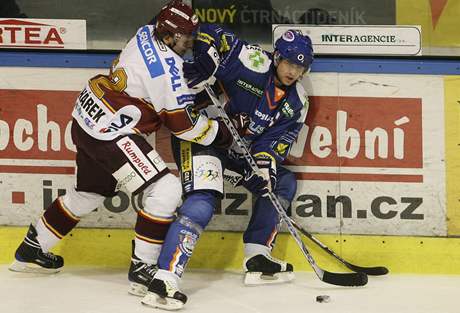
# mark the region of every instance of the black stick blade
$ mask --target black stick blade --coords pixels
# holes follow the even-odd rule
[[[357,273],[335,273],[324,271],[324,274],[322,278],[323,281],[330,284],[342,286],[363,286],[367,284],[368,278],[366,274],[361,272]]]
[[[363,267],[359,266],[346,262],[345,265],[350,269],[356,272],[361,272],[371,276],[380,276],[385,275],[389,273],[389,270],[385,267],[381,266],[373,267]]]

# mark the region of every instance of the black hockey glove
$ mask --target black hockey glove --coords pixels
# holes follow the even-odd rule
[[[272,157],[265,153],[259,153],[254,156],[254,159],[260,171],[256,172],[249,169],[244,169],[243,177],[235,186],[241,185],[254,194],[258,196],[263,196],[272,191],[276,188],[276,183],[277,179],[276,174],[276,166],[275,162]]]
[[[249,170],[244,170],[244,173],[242,178],[239,182],[234,185],[237,186],[242,186],[252,193],[258,196],[265,194],[267,191],[267,180],[265,180],[263,173],[259,171],[260,172],[256,172]]]
[[[245,113],[240,113],[235,115],[230,118],[238,133],[241,137],[245,137],[243,136],[245,135],[250,123],[250,117]]]
[[[198,45],[194,49],[194,57],[193,61],[184,61],[183,66],[184,77],[188,82],[187,84],[189,88],[198,88],[205,84],[215,73],[220,62],[218,53],[215,47],[207,45],[199,42],[194,45]]]
[[[264,179],[267,181],[267,185],[261,194],[261,195],[265,195],[269,192],[275,191],[277,182],[276,167],[276,162],[274,158],[269,154],[265,152],[259,152],[254,155],[254,159],[260,171],[264,175]]]

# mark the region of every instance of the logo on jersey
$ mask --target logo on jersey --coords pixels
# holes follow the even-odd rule
[[[272,122],[274,119],[274,117],[269,115],[270,114],[263,113],[256,109],[254,113],[255,113],[255,114],[259,119],[263,121],[267,121]]]
[[[258,68],[263,65],[265,61],[265,58],[262,56],[260,51],[255,51],[249,55],[249,59],[250,59],[252,63],[252,67],[256,69],[260,69]]]
[[[260,47],[247,45],[242,48],[238,56],[241,63],[248,69],[255,72],[260,73],[266,73],[270,70],[271,60],[264,52]]]
[[[285,157],[286,157],[289,150],[289,143],[281,141],[279,141],[275,146],[273,150],[274,150],[275,153],[284,158]]]
[[[99,131],[102,133],[115,132],[123,128],[132,122],[134,119],[130,116],[124,114],[120,114],[118,123],[114,122],[112,122],[107,128],[103,128]]]
[[[179,74],[179,69],[180,68],[176,67],[176,62],[173,56],[168,58],[166,58],[165,61],[168,65],[169,67],[169,71],[170,75],[171,85],[173,89],[173,91],[176,91],[181,85],[181,78]]]
[[[260,98],[263,96],[264,91],[260,88],[253,85],[252,84],[241,79],[238,79],[237,82],[237,86],[238,86],[247,91],[255,95]]]
[[[206,163],[199,166],[195,172],[195,177],[202,179],[204,181],[214,181],[218,179],[219,177],[219,173],[218,166],[215,164],[211,162],[206,162]]]
[[[285,101],[282,106],[281,108],[281,112],[287,117],[290,118],[294,116],[294,111],[291,107],[287,101]]]
[[[195,125],[197,122],[199,118],[200,114],[197,110],[194,109],[193,105],[188,105],[186,108],[186,112],[189,118],[192,123],[192,125]]]
[[[178,96],[176,98],[178,105],[183,106],[181,105],[188,104],[193,104],[196,96],[193,94],[186,94]]]
[[[151,77],[154,78],[164,74],[165,73],[157,52],[154,46],[150,32],[148,27],[144,26],[137,34],[137,44],[146,65],[149,71]]]

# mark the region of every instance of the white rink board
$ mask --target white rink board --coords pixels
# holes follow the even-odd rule
[[[298,221],[312,232],[329,233],[446,236],[446,224],[444,142],[444,98],[442,77],[433,76],[399,75],[314,73],[303,83],[313,99],[309,113],[315,112],[315,100],[328,105],[336,101],[336,106],[330,107],[325,114],[320,107],[317,116],[312,118],[304,156],[300,161],[293,159],[294,165],[289,166],[297,175],[308,177],[299,183],[292,211],[299,216]],[[10,166],[10,172],[0,172],[0,225],[27,225],[37,219],[44,205],[56,197],[59,190],[73,185],[73,177],[67,174],[11,172],[11,165],[52,168],[63,166],[74,167],[72,146],[64,130],[70,118],[70,112],[73,105],[73,95],[66,94],[66,102],[49,105],[46,97],[42,99],[29,98],[27,104],[18,97],[6,98],[11,91],[46,91],[50,93],[70,91],[78,93],[88,78],[104,70],[19,68],[2,68],[10,74],[0,80],[0,103],[23,101],[16,105],[29,105],[21,120],[30,121],[33,133],[29,134],[20,128],[16,129],[18,138],[22,131],[26,140],[28,135],[33,141],[30,146],[20,140],[6,140],[0,132],[0,169]],[[389,128],[385,125],[380,132],[389,135],[387,149],[377,153],[387,153],[387,157],[366,158],[364,138],[357,145],[358,156],[337,157],[338,150],[345,155],[355,133],[339,131],[352,128],[350,122],[359,123],[363,120],[374,129],[379,126],[379,117],[385,118],[387,108],[398,108],[396,124]],[[250,215],[251,197],[240,188],[236,190],[227,188],[227,194],[221,209],[214,217],[208,229],[241,231],[245,229]],[[107,202],[109,209],[101,208],[84,218],[79,225],[85,227],[99,227],[132,228],[135,221],[135,211],[124,193]],[[349,218],[346,209],[342,215],[340,204],[336,205],[336,217],[327,216],[327,196],[332,197],[348,197],[351,204],[351,213]],[[392,150],[390,142],[395,128],[403,131],[414,122],[413,116],[419,118],[420,134],[412,131],[399,136],[405,140],[403,146]],[[43,131],[51,121],[60,121],[61,145],[50,132],[51,144],[46,143],[47,135],[37,134],[39,127]],[[0,130],[7,124],[12,136],[19,116],[8,116],[7,113],[0,115]],[[407,114],[410,120],[404,119],[405,113],[399,99],[405,99],[403,103],[420,103],[420,108]],[[380,176],[404,175],[409,180],[415,177],[418,182],[408,181],[378,181]],[[412,145],[417,141],[423,150],[421,154],[411,152],[405,148],[406,144]],[[315,196],[320,199],[321,207],[312,213],[312,200]],[[332,178],[328,174],[339,175],[355,175],[353,180]],[[24,201],[13,200],[13,193],[23,193]],[[156,140],[153,135],[148,139],[160,147],[163,139]],[[59,116],[56,110],[57,105],[67,107]],[[323,138],[329,134],[333,142],[329,144]],[[355,105],[348,100],[357,98],[360,102]],[[168,164],[173,166],[173,159],[165,158]],[[312,140],[311,134],[321,135]],[[166,151],[159,149],[161,156]],[[380,99],[387,102],[379,104]],[[323,143],[318,144],[318,137]],[[333,124],[335,118],[339,123]]]

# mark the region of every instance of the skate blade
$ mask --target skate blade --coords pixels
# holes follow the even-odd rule
[[[275,284],[286,283],[292,281],[295,277],[294,272],[282,272],[271,275],[269,274],[264,274],[261,272],[245,272],[244,284],[247,286],[255,286],[260,285]]]
[[[54,269],[56,268],[45,268],[33,263],[22,262],[17,260],[16,260],[9,266],[9,270],[15,272],[29,273],[50,274],[54,274],[59,272],[60,268]]]
[[[144,285],[132,282],[131,281],[128,291],[129,294],[136,296],[142,297],[146,295],[148,290],[149,289],[145,286]]]
[[[150,292],[149,291],[141,301],[142,304],[152,307],[172,311],[181,309],[184,305],[182,301],[171,298],[166,297],[164,298],[154,293]]]

